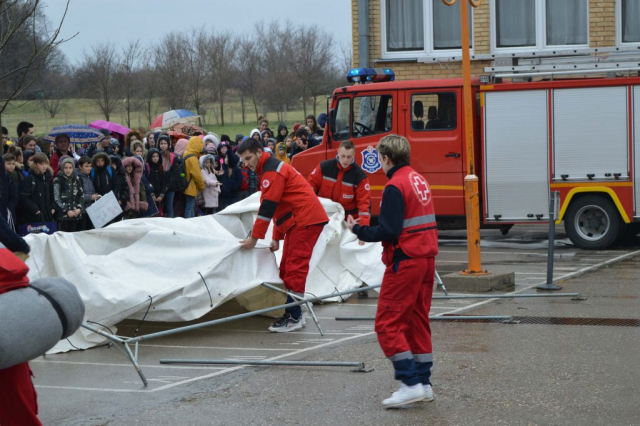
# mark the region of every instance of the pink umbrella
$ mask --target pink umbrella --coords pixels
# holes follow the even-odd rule
[[[120,124],[112,122],[102,120],[98,120],[88,124],[91,127],[99,130],[104,129],[108,130],[113,133],[117,133],[124,136],[132,130]]]

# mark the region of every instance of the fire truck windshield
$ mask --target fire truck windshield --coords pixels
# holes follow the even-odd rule
[[[392,121],[393,105],[393,99],[392,95],[363,95],[352,98],[345,98],[339,99],[336,114],[335,132],[333,137],[336,141],[373,135],[391,132],[393,125]]]

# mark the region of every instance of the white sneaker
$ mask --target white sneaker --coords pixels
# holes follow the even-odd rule
[[[421,383],[413,386],[408,386],[402,383],[400,387],[397,391],[393,393],[391,397],[383,400],[382,405],[386,408],[392,408],[397,407],[415,402],[422,401],[425,397],[425,391]]]
[[[424,402],[430,402],[434,400],[434,396],[432,387],[430,386],[432,385],[422,385],[425,395]]]
[[[306,326],[306,322],[303,316],[296,320],[297,319],[292,318],[289,313],[285,313],[285,315],[277,320],[268,328],[270,332],[284,333],[293,331],[298,330]]]

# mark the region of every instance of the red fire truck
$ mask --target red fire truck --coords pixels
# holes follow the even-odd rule
[[[474,125],[476,172],[480,180],[482,227],[500,229],[505,235],[514,224],[548,223],[550,191],[560,191],[561,205],[558,223],[563,221],[567,235],[576,246],[587,249],[605,249],[627,234],[640,232],[640,179],[635,169],[640,159],[640,77],[588,78],[483,84],[476,78],[472,83],[474,123],[465,123],[463,109],[463,79],[392,81],[393,71],[360,69],[350,71],[350,79],[362,83],[337,88],[331,98],[328,124],[321,144],[295,156],[292,163],[303,175],[307,176],[320,161],[334,157],[341,140],[351,139],[356,145],[356,160],[370,176],[372,197],[372,215],[378,215],[382,190],[387,180],[381,169],[375,148],[381,137],[393,133],[405,136],[411,142],[411,165],[425,176],[433,190],[439,229],[464,229],[466,223],[463,184],[465,174],[464,125]]]

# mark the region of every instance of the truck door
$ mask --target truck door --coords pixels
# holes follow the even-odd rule
[[[418,89],[405,91],[402,109],[407,112],[402,123],[407,137],[411,144],[411,166],[425,176],[433,192],[437,215],[464,215],[464,190],[463,186],[464,172],[463,157],[464,153],[461,105],[462,94],[460,89],[452,88]]]
[[[342,140],[350,139],[356,146],[355,162],[360,165],[368,176],[370,182],[372,202],[372,215],[378,215],[382,191],[388,180],[382,171],[375,148],[382,137],[389,134],[401,132],[398,128],[397,95],[397,91],[373,91],[371,92],[358,92],[351,98],[339,98],[336,116],[336,132],[333,136],[333,142],[327,152],[327,158],[334,158]]]

